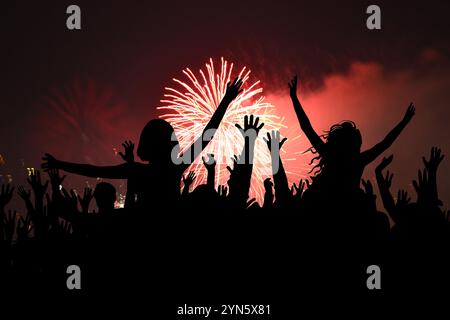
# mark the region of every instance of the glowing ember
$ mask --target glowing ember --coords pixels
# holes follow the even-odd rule
[[[243,149],[244,140],[235,125],[237,123],[242,124],[245,115],[253,114],[260,117],[260,122],[266,123],[257,140],[255,148],[255,157],[250,196],[256,198],[258,202],[262,203],[264,192],[263,182],[266,177],[271,176],[271,161],[267,146],[262,138],[267,131],[280,129],[280,127],[287,128],[283,123],[283,119],[274,114],[274,106],[265,101],[265,97],[261,95],[263,90],[260,86],[260,81],[250,82],[250,71],[245,67],[237,74],[233,74],[233,63],[229,64],[225,59],[221,58],[220,72],[216,73],[212,59],[206,64],[207,74],[200,70],[200,79],[188,68],[182,71],[188,79],[188,83],[177,79],[173,79],[180,89],[166,87],[164,97],[160,102],[164,104],[157,108],[166,112],[160,117],[165,119],[173,126],[180,143],[182,152],[200,135],[213,114],[225,93],[227,83],[238,75],[244,81],[243,91],[229,106],[222,122],[213,139],[202,154],[213,153],[217,162],[216,169],[216,186],[226,184],[229,176],[226,166],[232,163],[230,159],[234,154],[239,155]],[[194,187],[199,184],[206,183],[206,172],[200,156],[189,168],[197,173],[197,177],[194,183]]]

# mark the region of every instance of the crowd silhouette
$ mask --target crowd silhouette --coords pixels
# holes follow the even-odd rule
[[[391,191],[393,175],[387,168],[394,159],[393,155],[379,161],[375,174],[383,209],[377,206],[373,183],[362,178],[366,166],[375,161],[392,145],[416,114],[414,104],[408,107],[404,116],[383,140],[368,150],[361,151],[362,137],[353,121],[345,121],[334,125],[322,137],[315,131],[297,96],[297,76],[289,84],[289,93],[301,128],[311,144],[310,151],[315,154],[309,178],[290,186],[279,152],[288,141],[275,131],[265,133],[257,115],[244,116],[243,125],[236,124],[246,141],[241,155],[229,155],[233,160],[227,184],[215,188],[215,159],[213,154],[204,155],[203,162],[207,171],[207,182],[191,190],[196,172],[185,172],[190,164],[173,161],[172,152],[179,149],[171,124],[161,119],[150,120],[142,131],[136,153],[142,162],[135,162],[133,141],[123,142],[122,164],[106,167],[62,161],[49,154],[44,154],[42,166],[48,177],[35,170],[29,177],[27,186],[2,185],[0,195],[0,259],[3,282],[14,288],[61,290],[66,292],[66,267],[75,263],[83,270],[83,291],[90,291],[133,287],[144,283],[163,292],[187,293],[200,284],[204,289],[225,292],[233,291],[237,294],[277,292],[279,288],[302,286],[307,288],[330,286],[330,279],[337,280],[331,286],[335,288],[349,287],[365,288],[366,266],[376,264],[383,269],[384,289],[397,289],[444,285],[447,264],[443,263],[449,236],[449,212],[444,209],[437,190],[437,171],[444,156],[439,148],[433,147],[429,156],[423,158],[423,166],[413,184],[416,195],[411,197],[405,190]],[[249,198],[249,193],[255,142],[262,135],[272,156],[273,175],[263,181],[265,192],[263,204]],[[64,183],[66,177],[61,171],[96,178],[127,179],[127,190],[124,208],[115,210],[116,191],[113,185],[100,181],[93,190],[88,188],[77,194]],[[226,93],[204,131],[218,128],[230,102],[241,92],[242,80],[237,78],[227,86]],[[15,194],[24,200],[27,213],[19,214],[7,206]],[[199,136],[200,148],[189,147],[185,153],[194,161],[211,140]],[[92,199],[96,202],[97,211],[91,211]]]

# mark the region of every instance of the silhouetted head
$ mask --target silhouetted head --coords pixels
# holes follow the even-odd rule
[[[114,186],[112,184],[104,182],[101,182],[97,184],[93,195],[96,201],[99,212],[106,212],[111,211],[114,209],[114,205],[116,200],[116,190]]]
[[[142,131],[140,137],[137,153],[141,160],[153,163],[167,163],[170,159],[171,153],[174,147],[178,145],[178,142],[175,136],[173,127],[166,121],[162,119],[155,119],[148,122]]]
[[[323,171],[326,167],[330,165],[334,166],[345,163],[351,164],[351,159],[355,159],[360,153],[362,143],[362,139],[360,131],[356,127],[355,123],[351,121],[342,121],[344,122],[332,126],[328,132],[322,136],[326,139],[325,148],[324,146],[326,157],[321,154],[311,160],[311,165],[316,159],[320,162],[312,168],[311,172],[318,168],[314,175],[317,175]],[[314,153],[317,153],[313,148],[309,149]]]
[[[345,155],[352,156],[360,153],[362,143],[362,139],[360,131],[356,127],[355,123],[351,121],[345,121],[341,123],[333,125],[327,133],[326,138],[327,151],[332,154],[337,154],[337,153]]]

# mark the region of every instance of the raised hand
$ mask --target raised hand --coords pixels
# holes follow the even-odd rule
[[[370,180],[366,180],[362,179],[362,183],[365,190],[366,195],[374,195],[373,185],[372,184]]]
[[[393,155],[391,155],[386,158],[386,157],[383,158],[380,164],[376,167],[376,171],[380,172],[384,170],[388,165],[392,163],[393,159]]]
[[[227,187],[224,185],[219,185],[218,188],[217,192],[220,198],[222,199],[226,199],[228,194],[228,187]]]
[[[297,76],[293,76],[295,77],[288,83],[290,94],[291,97],[297,97],[297,83],[298,81]]]
[[[417,202],[423,204],[433,206],[438,205],[442,205],[442,202],[438,199],[437,194],[435,188],[435,184],[430,177],[427,170],[418,170],[418,179],[413,181],[413,186],[417,194]]]
[[[119,153],[119,154],[125,162],[129,162],[130,163],[134,162],[134,147],[135,147],[134,143],[130,140],[123,142],[122,145],[124,149],[124,153],[120,152]]]
[[[214,156],[214,154],[207,154],[208,158],[207,160],[206,157],[202,157],[203,163],[208,171],[213,170],[215,169],[216,163]]]
[[[243,82],[243,80],[238,77],[236,77],[232,83],[228,82],[227,87],[224,98],[228,100],[229,101],[231,101],[237,97],[243,90],[241,89]]]
[[[18,189],[18,195],[24,200],[27,210],[29,214],[34,214],[34,210],[35,211],[31,201],[31,191],[29,190],[25,190],[23,186],[19,186]]]
[[[272,145],[276,146],[277,143],[278,145],[278,150],[280,150],[287,139],[286,137],[282,139],[281,140],[280,132],[278,131],[272,130],[271,135],[268,131],[267,134],[267,140],[264,136],[263,139],[266,143],[268,147],[269,151],[272,151]]]
[[[306,182],[302,179],[299,182],[298,187],[294,182],[291,188],[291,193],[294,198],[296,201],[300,201],[302,198],[303,192],[305,188],[305,187],[309,182],[307,179]],[[295,190],[295,195],[294,193]]]
[[[384,184],[388,190],[389,188],[390,190],[390,186],[391,187],[394,174],[389,171],[388,172],[387,170],[386,175],[383,180]]]
[[[49,183],[49,180],[44,183],[41,182],[41,177],[40,172],[41,171],[37,170],[31,174],[29,178],[27,178],[27,182],[29,183],[32,188],[35,195],[35,199],[37,200],[39,199],[43,199]]]
[[[31,190],[25,190],[23,186],[18,186],[18,194],[25,202],[30,201],[31,195]]]
[[[41,168],[45,171],[47,171],[51,169],[59,169],[59,161],[50,154],[49,153],[45,153],[41,160],[45,161],[41,164]]]
[[[405,207],[410,203],[411,199],[408,195],[407,191],[400,189],[399,191],[398,189],[396,205],[397,208],[404,207]]]
[[[71,212],[71,213],[79,211],[78,210],[78,200],[75,190],[71,189],[69,193],[65,188],[62,188],[62,199],[64,203],[65,208]]]
[[[233,175],[234,174],[237,167],[238,163],[240,163],[240,157],[236,155],[234,155],[231,159],[233,162],[233,168],[231,168],[231,167],[227,165],[226,168],[229,172],[232,177]]]
[[[22,217],[20,217],[17,226],[17,237],[19,241],[25,240],[25,239],[29,238],[29,236],[31,232],[33,229],[33,227],[31,223],[31,219],[29,215],[27,215],[25,219]]]
[[[91,201],[93,197],[93,190],[90,188],[87,187],[84,189],[84,193],[82,198],[80,195],[77,195],[78,200],[82,209],[82,213],[86,213],[85,214],[89,213],[89,206]]]
[[[54,190],[59,191],[59,189],[66,177],[66,175],[60,176],[59,170],[57,169],[49,169],[47,172],[49,176],[53,191]]]
[[[388,170],[385,177],[384,175],[383,177],[383,172],[382,172],[388,165],[392,163],[393,159],[393,155],[388,156],[390,157],[384,157],[380,164],[377,166],[375,170],[377,178],[377,182],[382,188],[386,188],[386,190],[389,190],[392,184],[393,174],[391,174]]]
[[[13,236],[16,229],[16,221],[17,213],[14,209],[14,211],[9,210],[8,212],[9,213],[4,215],[3,220],[3,224],[5,239],[9,245],[12,243]]]
[[[365,194],[372,210],[376,210],[376,196],[374,193],[373,185],[372,184],[370,180],[366,180],[362,179],[362,183],[365,190]]]
[[[413,180],[413,186],[419,198],[421,198],[421,196],[426,195],[428,186],[428,175],[426,170],[418,170],[418,178],[417,180]],[[419,203],[419,199],[418,200]]]
[[[7,204],[11,201],[13,194],[15,188],[13,186],[12,188],[10,184],[2,184],[0,194],[0,211],[3,211]]]
[[[265,179],[263,184],[264,184],[265,191],[268,192],[268,191],[272,192],[273,183],[271,179],[272,178],[267,178]]]
[[[64,219],[60,219],[56,225],[55,226],[56,232],[55,232],[58,237],[62,239],[67,238],[71,236],[73,232],[73,228],[71,223],[68,221]]]
[[[435,174],[440,164],[444,158],[444,156],[441,152],[441,149],[436,147],[432,147],[430,154],[430,159],[428,160],[424,157],[422,157],[423,163],[429,174]]]
[[[407,123],[411,121],[415,114],[415,107],[413,103],[410,103],[410,104],[407,109],[403,119],[403,121]]]
[[[253,137],[256,138],[260,130],[264,125],[264,123],[259,124],[259,117],[256,117],[256,118],[252,115],[251,114],[249,118],[247,114],[244,118],[244,128],[242,128],[239,124],[235,124],[235,125],[239,130],[244,137],[248,136],[248,131],[252,130],[252,131],[256,133],[257,134]]]
[[[190,171],[187,176],[182,176],[183,183],[184,185],[183,194],[187,194],[191,185],[195,179],[196,176],[194,171]]]

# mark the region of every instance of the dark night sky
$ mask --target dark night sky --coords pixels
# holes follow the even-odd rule
[[[25,1],[9,1],[1,5],[2,55],[2,111],[0,119],[0,152],[8,162],[0,173],[18,175],[16,164],[22,159],[31,166],[38,166],[38,159],[46,151],[63,154],[62,150],[50,150],[54,145],[50,143],[52,126],[58,122],[58,117],[50,112],[45,99],[55,90],[61,94],[75,82],[95,84],[96,90],[112,92],[111,102],[125,109],[122,123],[117,123],[116,144],[126,138],[137,139],[140,130],[147,121],[157,115],[155,110],[165,86],[187,66],[197,71],[209,57],[224,57],[241,65],[248,65],[262,82],[268,96],[281,101],[285,83],[294,72],[301,75],[307,101],[322,112],[312,113],[312,121],[322,129],[345,118],[359,120],[363,133],[367,132],[368,143],[376,142],[401,116],[410,100],[415,100],[418,111],[414,126],[395,147],[396,159],[409,162],[408,167],[397,164],[398,182],[406,183],[412,179],[420,165],[420,158],[434,143],[450,153],[447,101],[450,84],[449,42],[450,28],[448,17],[449,1],[422,1],[416,5],[411,1],[375,1],[382,9],[382,31],[368,31],[365,26],[365,8],[374,1],[316,1],[160,1]],[[80,5],[82,12],[82,31],[68,31],[65,26],[65,8],[71,4]],[[448,205],[450,186],[448,174],[449,166],[446,162],[441,170],[441,197]],[[361,104],[350,96],[357,89],[378,105]],[[336,120],[328,119],[327,106],[321,106],[327,101],[343,107],[341,113],[333,109]],[[79,146],[69,140],[67,147],[75,153]],[[280,106],[281,113],[287,111],[290,106]],[[391,106],[394,101],[400,105],[394,111]]]

